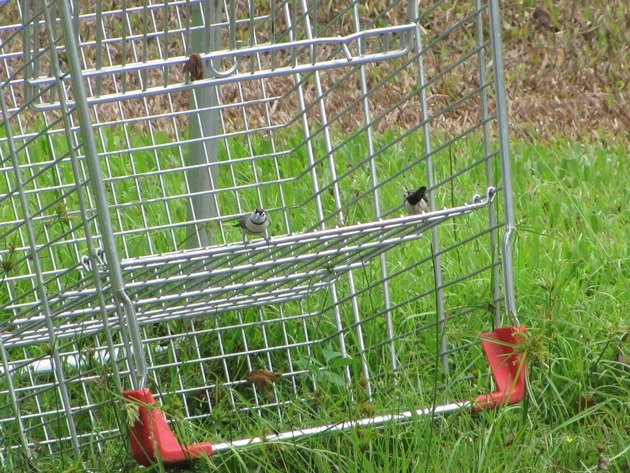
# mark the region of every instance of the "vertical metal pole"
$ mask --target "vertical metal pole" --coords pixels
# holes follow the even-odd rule
[[[317,211],[317,216],[321,229],[325,229],[324,213],[319,181],[319,177],[315,163],[315,152],[313,148],[313,141],[311,133],[311,127],[308,116],[302,76],[298,73],[294,73],[293,77],[298,100],[300,119],[304,135],[304,140],[309,168],[314,192]],[[339,350],[345,357],[347,354],[344,333],[337,293],[337,285],[332,283],[330,289],[331,299],[334,315],[335,325],[338,335]],[[294,8],[292,12],[288,2],[283,2],[283,9],[287,27],[287,33],[290,42],[297,40],[296,32],[298,28],[299,15],[296,14],[295,9],[296,3],[293,4]],[[351,375],[349,367],[344,367],[344,373],[347,384],[350,385],[351,381]],[[308,339],[308,330],[304,327],[304,334]],[[291,54],[293,55],[294,48],[291,48]],[[296,58],[291,57],[294,62]]]
[[[486,159],[485,165],[486,177],[486,185],[496,187],[494,180],[494,174],[492,164],[488,159],[492,151],[490,125],[488,121],[489,112],[488,109],[488,92],[486,86],[486,56],[483,48],[484,38],[483,28],[482,5],[481,0],[475,0],[475,6],[477,11],[476,20],[476,42],[478,50],[478,65],[479,83],[481,98],[481,116],[483,123],[483,133],[484,155]],[[500,318],[501,312],[498,302],[500,295],[499,268],[497,264],[499,257],[498,253],[499,249],[498,236],[496,225],[496,204],[489,203],[488,208],[488,223],[491,228],[490,235],[490,250],[493,267],[492,268],[492,300],[495,305],[494,312],[494,327],[500,326],[501,322]]]
[[[147,367],[143,351],[140,333],[134,306],[125,291],[120,262],[112,227],[106,192],[98,159],[98,154],[92,128],[90,113],[88,108],[86,91],[83,81],[77,43],[70,10],[69,0],[61,0],[61,25],[65,41],[70,70],[71,81],[85,154],[86,162],[95,199],[96,215],[103,241],[103,245],[106,256],[111,285],[117,305],[122,308],[126,318],[126,327],[130,336],[133,354],[135,372],[131,373],[132,388],[137,389],[146,385]]]
[[[313,74],[315,87],[316,100],[318,107],[327,159],[333,197],[337,211],[342,209],[341,197],[337,179],[335,161],[330,126],[328,121],[325,100],[321,78],[319,71],[315,70]],[[355,288],[354,279],[352,271],[348,271],[347,275],[348,281],[348,289],[352,295],[350,300],[353,313],[357,343],[360,355],[362,371],[366,379],[370,380],[363,335],[363,327]],[[344,337],[345,330],[339,308],[337,288],[336,284],[332,282],[331,287],[332,302],[335,314],[335,322],[339,331],[340,340]],[[302,14],[304,22],[306,38],[314,39],[311,20],[311,13],[306,0],[301,0]],[[346,381],[349,386],[352,381],[349,367],[345,367]],[[340,212],[338,217],[340,225],[344,226],[345,222],[344,214]],[[339,345],[341,353],[346,357],[345,341]],[[368,380],[368,392],[371,398],[372,388]]]
[[[504,207],[506,231],[503,238],[503,247],[502,264],[504,283],[505,299],[507,314],[512,324],[517,326],[518,322],[516,309],[511,240],[515,230],[515,218],[513,194],[511,163],[509,155],[508,126],[507,105],[505,90],[504,63],[500,30],[500,20],[498,0],[489,0],[490,31],[493,56],[493,67],[496,95],[497,124],[503,183]]]
[[[59,99],[62,109],[62,117],[66,133],[69,155],[77,190],[77,197],[84,225],[85,238],[90,255],[91,265],[96,290],[98,294],[98,298],[103,325],[110,357],[114,379],[117,387],[122,390],[120,374],[117,364],[112,333],[108,324],[108,317],[104,293],[96,259],[95,248],[84,195],[81,184],[82,178],[77,157],[78,144],[75,136],[72,132],[72,126],[70,118],[70,108],[67,103],[67,98],[64,86],[61,80],[57,80],[55,85],[58,91]],[[45,23],[47,32],[51,41],[50,51],[51,57],[51,68],[55,77],[59,79],[62,75],[59,66],[58,54],[53,42],[56,36],[55,31],[56,10],[44,8]],[[97,10],[96,23],[97,31],[101,31],[102,23],[102,17]]]
[[[191,110],[203,109],[189,114],[189,136],[190,140],[187,165],[192,167],[187,172],[189,187],[192,194],[188,202],[188,221],[206,221],[218,215],[218,206],[217,195],[213,193],[217,186],[217,176],[216,167],[211,164],[218,162],[218,140],[215,138],[219,131],[220,121],[218,107],[218,86],[212,85],[206,87],[191,89],[189,106]],[[208,0],[203,2],[194,2],[191,8],[192,23],[195,28],[191,35],[191,53],[203,53],[215,51],[220,47],[221,35],[220,27],[216,25],[220,22],[223,3],[219,0]],[[203,224],[192,224],[187,226],[187,248],[195,248],[214,245],[216,239],[215,232]],[[204,62],[204,78],[210,78],[214,68],[208,67]]]
[[[378,179],[374,153],[375,152],[372,131],[372,122],[368,97],[369,91],[365,69],[365,65],[360,65],[359,70],[361,93],[363,98],[362,105],[366,130],[366,137],[368,152],[370,159],[369,164],[373,194],[372,198],[374,206],[375,216],[377,219],[381,219],[380,199],[378,185]],[[389,349],[390,367],[394,373],[397,369],[396,345],[394,341],[395,333],[391,310],[391,306],[387,268],[387,264],[385,254],[380,254],[380,264],[383,293],[383,302],[384,306],[387,331],[387,337],[389,341]],[[361,30],[361,23],[360,16],[357,4],[353,5],[353,17],[355,30],[358,34]],[[360,40],[357,45],[359,54],[363,54],[364,44]],[[368,393],[371,395],[372,388],[367,375],[368,385]]]
[[[431,246],[436,297],[436,309],[439,337],[441,361],[445,375],[449,372],[447,348],[447,340],[445,330],[445,314],[441,264],[441,260],[439,252],[439,241],[438,226],[433,226],[431,230],[432,240]],[[435,184],[434,171],[431,153],[431,139],[428,121],[430,117],[428,109],[426,78],[424,68],[423,57],[418,53],[423,50],[420,25],[418,23],[416,30],[415,49],[416,47],[419,87],[419,91],[421,106],[421,120],[425,123],[422,127],[426,158],[427,187],[432,188]],[[410,21],[418,22],[419,14],[417,1],[410,0],[408,5],[410,16]],[[434,192],[428,193],[430,209],[436,209]]]

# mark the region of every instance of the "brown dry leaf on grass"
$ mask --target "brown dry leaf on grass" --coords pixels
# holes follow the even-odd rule
[[[248,382],[253,384],[259,389],[263,391],[267,391],[271,383],[273,383],[283,375],[283,374],[267,370],[262,369],[258,370],[254,370],[248,373],[243,379]]]

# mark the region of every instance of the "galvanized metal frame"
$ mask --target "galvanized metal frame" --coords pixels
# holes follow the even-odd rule
[[[318,24],[317,7],[306,0],[284,0],[259,15],[250,2],[246,12],[237,12],[236,1],[179,0],[153,4],[124,0],[118,11],[110,11],[98,0],[93,13],[71,0],[38,0],[19,4],[22,25],[0,28],[1,104],[5,136],[0,138],[0,176],[9,192],[0,198],[0,205],[11,205],[12,220],[0,224],[0,239],[17,241],[15,250],[0,249],[2,259],[19,255],[20,274],[3,274],[9,300],[0,301],[0,353],[6,386],[0,389],[1,408],[10,406],[11,416],[0,414],[0,432],[17,423],[17,441],[0,449],[2,455],[14,449],[55,451],[68,443],[77,458],[89,447],[104,451],[108,437],[119,435],[123,426],[107,426],[96,438],[76,428],[78,412],[85,411],[95,426],[106,403],[96,402],[86,380],[98,380],[97,367],[106,367],[116,390],[154,385],[159,392],[179,397],[187,420],[203,419],[214,412],[212,390],[225,389],[231,407],[261,415],[272,409],[282,420],[285,406],[303,400],[302,379],[317,384],[308,369],[298,365],[292,349],[312,358],[314,349],[332,341],[343,357],[357,356],[368,401],[380,393],[368,357],[372,350],[385,349],[389,374],[405,368],[409,362],[400,359],[396,343],[434,329],[444,382],[463,376],[451,366],[453,355],[472,345],[448,346],[447,325],[470,310],[454,313],[446,308],[444,290],[489,271],[493,324],[500,327],[503,315],[517,325],[511,246],[515,226],[498,0],[474,0],[474,6],[433,38],[425,38],[423,19],[446,4],[439,0],[424,7],[413,0],[392,1],[389,10],[405,9],[405,19],[385,26],[364,23],[358,1],[341,8],[338,19],[349,13],[353,31],[340,37]],[[271,210],[282,232],[270,241],[233,242],[228,222],[249,210],[245,196],[253,190],[260,203],[268,187],[278,188],[278,202]],[[401,208],[383,208],[381,194],[390,184],[424,168],[431,212],[416,217],[398,217]],[[252,405],[242,408],[237,389],[247,383],[231,375],[230,360],[242,360],[248,369],[275,369],[279,354],[287,360],[285,374],[293,400],[274,387],[268,395],[254,388]],[[472,407],[470,402],[448,402],[443,405],[314,426],[306,424],[265,439],[280,440]],[[431,88],[475,57],[479,83],[437,111],[430,107]],[[488,238],[489,264],[455,279],[445,279],[443,256],[476,240]],[[330,114],[329,100],[350,76],[357,76],[359,95],[347,108],[358,107],[362,115],[350,136],[332,136],[340,115]],[[427,74],[424,58],[451,34],[470,24],[476,43],[435,73]],[[449,176],[438,172],[440,154],[479,130],[483,138],[483,155]],[[420,118],[385,145],[376,146],[375,127],[384,116],[416,96]],[[421,129],[424,149],[416,161],[385,176],[379,169],[381,155]],[[384,112],[373,109],[373,96],[407,66],[417,70],[417,90],[408,90]],[[479,97],[479,120],[446,138],[436,139],[437,121],[473,97]],[[479,166],[485,167],[485,185],[448,208],[438,209],[438,193]],[[424,264],[431,264],[433,286],[402,302],[391,299],[391,286]],[[400,333],[394,313],[426,297],[434,298],[435,320]],[[487,227],[452,244],[443,244],[441,224],[459,222],[487,207]],[[293,228],[287,185],[309,179],[313,192],[298,204],[315,215],[305,228]],[[427,241],[430,232],[430,254],[400,271],[387,260],[387,252],[409,242]],[[144,153],[154,159],[161,196],[156,197],[142,189],[147,175],[134,167],[133,153]],[[55,236],[45,224],[68,198],[78,199],[67,229]],[[365,141],[365,159],[340,172],[337,157],[356,136]],[[204,79],[193,81],[172,75],[197,50],[205,63]],[[350,198],[342,197],[347,179],[362,166],[369,170],[369,187]],[[344,210],[370,199],[372,222],[348,221]],[[200,378],[193,383],[180,374],[174,386],[160,379],[162,372],[181,372],[183,364],[197,367]],[[307,167],[297,175],[285,176],[283,160],[303,150]],[[303,139],[287,149],[276,136],[284,127],[301,127]],[[360,298],[371,291],[383,294],[383,308],[366,315]],[[122,127],[125,139],[118,149],[104,149],[108,126]],[[255,25],[275,22],[279,14],[286,31],[271,28],[269,42],[260,42]],[[150,144],[137,147],[129,133],[133,124],[146,126]],[[380,341],[366,340],[366,327],[382,318],[386,333]],[[46,135],[52,156],[42,165],[32,143]],[[259,436],[216,443],[216,452],[264,440]],[[374,83],[369,76],[370,66],[390,62],[398,65]],[[75,263],[63,266],[53,258],[54,248],[71,247]],[[159,143],[154,123],[169,122],[174,142]],[[147,207],[159,204],[165,209],[166,223],[153,224]],[[81,23],[95,20],[94,42],[79,39]],[[184,176],[184,195],[166,190],[175,172]],[[122,176],[114,168],[115,158],[129,155],[132,171]],[[360,274],[375,261],[381,278],[367,285]],[[132,201],[116,195],[116,183],[129,183],[136,193]],[[252,181],[243,185],[235,172],[241,164],[251,165]],[[105,21],[123,20],[120,37],[108,37]],[[158,251],[153,234],[169,234],[171,251]],[[178,109],[173,98],[182,91],[190,93],[190,110]],[[126,210],[140,209],[141,226],[125,225]],[[188,217],[181,221],[169,203],[185,199]],[[191,404],[191,394],[206,400],[208,414],[198,414]],[[98,108],[116,106],[121,120],[104,120]],[[136,235],[146,238],[148,252],[137,257],[133,242]],[[67,136],[67,151],[59,156],[53,143],[59,133]],[[270,151],[256,151],[253,136],[268,136]],[[245,138],[246,156],[236,156],[229,142]],[[62,410],[67,434],[58,435],[51,426]],[[273,112],[284,103],[292,113],[287,121],[278,121]],[[226,85],[234,86],[235,102],[224,102],[219,92]],[[273,162],[274,179],[258,174],[258,164]],[[342,73],[337,85],[324,84],[323,76],[334,69]],[[269,83],[289,77],[292,85],[278,94]],[[168,110],[156,112],[149,100],[166,96]],[[240,111],[240,129],[224,118],[232,108]],[[186,139],[177,120],[189,116],[191,133]],[[164,168],[161,152],[175,149],[175,160]],[[183,47],[178,55],[169,51],[168,38],[176,38]],[[132,32],[131,16],[142,17],[142,34]],[[217,352],[208,355],[204,346],[210,336],[216,339]],[[251,119],[249,107],[262,107],[262,123]],[[18,294],[11,288],[32,279],[32,289]],[[222,195],[234,195],[235,210],[226,210]],[[348,365],[342,371],[348,386],[357,380]],[[307,302],[322,291],[331,299],[314,305]],[[126,103],[141,103],[140,114],[128,115]],[[223,380],[205,366],[209,363],[220,364]],[[218,169],[228,169],[230,183],[219,182]],[[46,407],[50,395],[59,395],[58,409]],[[37,33],[43,26],[49,39],[40,46]],[[51,185],[42,177],[50,170],[59,184]],[[38,412],[26,412],[22,404],[33,400]],[[33,116],[43,116],[43,129],[32,126]],[[94,51],[94,67],[87,67],[86,51]],[[70,163],[72,180],[60,170],[65,161]],[[260,94],[254,98],[245,83],[259,86]],[[236,40],[238,28],[247,30],[248,40]],[[43,341],[51,352],[34,355]],[[193,351],[182,359],[184,339]],[[176,26],[164,19],[172,7]],[[10,49],[20,38],[24,51]],[[45,268],[40,260],[44,255],[53,261]],[[111,54],[114,46],[122,48],[118,59]],[[53,201],[42,195],[48,192],[58,193]],[[40,225],[46,242],[34,231]],[[185,242],[176,236],[185,227]],[[259,330],[255,343],[249,332]],[[324,316],[331,327],[322,330]],[[53,382],[40,378],[53,373]]]

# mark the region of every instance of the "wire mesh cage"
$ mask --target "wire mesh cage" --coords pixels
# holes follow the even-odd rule
[[[266,440],[283,439],[428,414],[519,401],[524,371],[513,346],[518,342],[510,244],[514,223],[497,0],[441,1],[322,2],[315,0],[117,0],[107,1],[33,0],[4,3],[2,15],[12,21],[0,28],[0,79],[3,128],[0,134],[0,353],[2,357],[0,399],[1,462],[23,454],[42,456],[67,451],[93,465],[116,453],[127,434],[138,462],[175,461]],[[257,208],[264,209],[269,228],[243,238],[241,227]],[[405,191],[427,187],[422,209],[405,213]]]

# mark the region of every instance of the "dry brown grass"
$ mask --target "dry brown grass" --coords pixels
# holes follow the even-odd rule
[[[550,1],[536,5],[533,0],[502,2],[502,20],[509,109],[513,136],[526,135],[541,139],[587,140],[604,136],[627,142],[630,126],[630,103],[628,89],[628,55],[630,40],[630,8],[622,2],[568,0],[559,5]],[[414,64],[403,66],[398,60],[368,68],[368,85],[374,89],[371,97],[372,117],[379,117],[375,127],[381,130],[421,120],[417,95],[395,104],[415,87],[417,70]],[[357,126],[358,103],[346,110],[347,106],[359,97],[359,76],[338,68],[321,74],[328,118],[335,121],[335,129],[344,132]],[[429,107],[436,114],[477,86],[479,79],[472,59],[429,86]],[[123,111],[113,105],[99,107],[100,119],[114,122],[126,117],[181,110],[188,108],[188,93],[171,94],[170,103],[163,97],[151,97],[146,102],[128,101]],[[448,67],[457,55],[466,50],[474,39],[474,28],[470,27],[449,36],[426,53],[425,66],[429,78]],[[436,118],[432,125],[450,134],[463,129],[479,120],[479,99],[475,96]],[[470,10],[470,2],[455,2],[438,7],[423,19],[429,41]],[[259,81],[220,86],[221,103],[236,105],[263,98]],[[327,34],[343,34],[352,32],[351,14],[334,2],[324,2],[319,9],[319,21],[326,23],[328,18],[335,18]],[[388,1],[376,0],[361,5],[366,20],[380,14],[374,24],[380,26],[401,20],[400,9],[387,9]],[[295,100],[270,100],[273,125],[284,124],[296,118]],[[293,87],[291,77],[282,77],[267,81],[267,96],[282,97]],[[314,104],[308,113],[311,119],[320,120],[316,90],[311,77],[302,87],[307,101]],[[269,124],[262,105],[247,106],[248,127]],[[243,128],[243,107],[237,106],[223,114],[227,128]],[[132,46],[128,45],[126,56],[120,48],[113,50],[111,65],[123,59],[128,63],[133,56]],[[149,85],[160,84],[163,79],[162,70],[156,69],[144,77]],[[81,27],[82,41],[94,39],[93,25],[87,20]],[[169,68],[169,83],[184,81],[181,66]],[[182,47],[175,43],[166,45],[168,57],[183,57]],[[128,87],[139,87],[139,74],[126,74]],[[18,20],[14,4],[2,9],[10,20]],[[3,52],[21,47],[20,38],[14,38],[13,42],[5,44]],[[104,91],[113,90],[113,77],[103,81]],[[157,43],[150,42],[149,56],[157,57]],[[173,132],[173,126],[184,126],[183,116],[177,125],[164,126],[164,131]],[[242,27],[238,37],[247,38],[248,32]],[[110,22],[106,27],[113,35],[116,27]],[[0,77],[5,78],[14,71],[0,71]],[[262,29],[258,41],[264,41],[266,32]],[[330,52],[323,47],[318,53],[324,56]],[[95,57],[87,52],[88,66]],[[20,89],[16,87],[18,103],[21,99]],[[41,35],[42,47],[46,44],[45,35]],[[393,72],[396,77],[386,80]],[[171,18],[174,27],[177,18]],[[47,66],[44,58],[42,70]]]
[[[536,9],[519,6],[519,2],[504,2],[503,33],[509,95],[511,99],[510,114],[513,127],[544,138],[563,136],[571,140],[592,138],[603,133],[627,142],[630,128],[629,62],[630,28],[630,4],[623,2],[596,1],[590,2],[572,0],[563,2],[545,2],[544,9],[550,13],[551,27],[540,21],[533,14]]]

